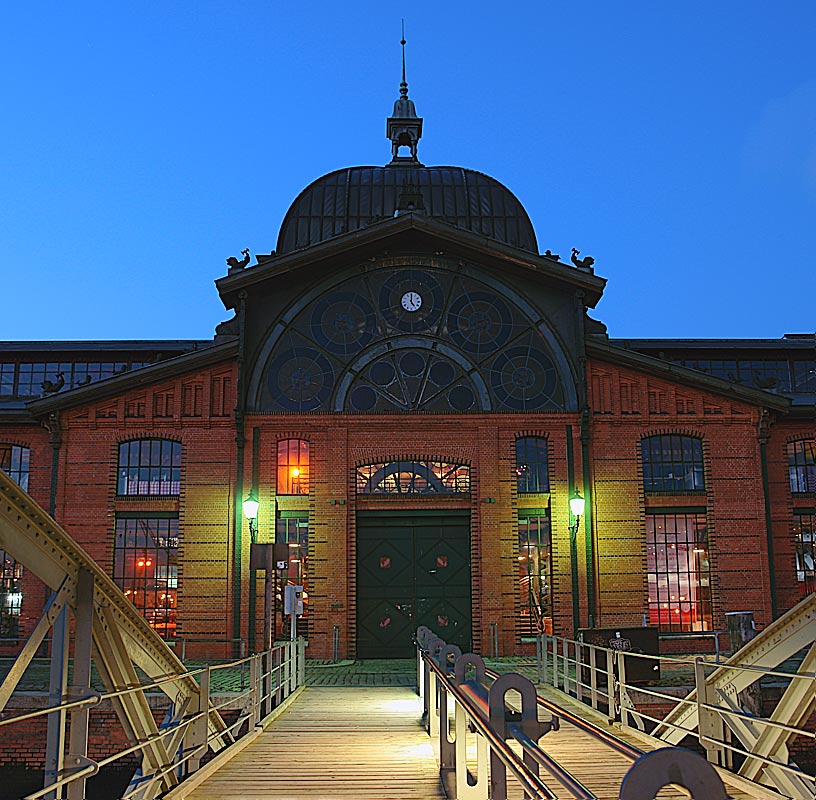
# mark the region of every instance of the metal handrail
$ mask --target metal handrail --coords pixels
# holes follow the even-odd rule
[[[718,715],[724,721],[724,730],[729,730],[727,719],[743,720],[752,726],[775,729],[816,741],[816,732],[738,710],[704,701],[699,676],[695,674],[696,697],[676,697],[651,687],[635,685],[626,682],[624,660],[637,658],[679,664],[696,664],[701,668],[720,669],[724,666],[697,657],[694,661],[673,656],[625,652],[555,636],[545,636],[543,645],[536,649],[545,666],[538,662],[539,676],[546,672],[548,665],[552,672],[551,684],[555,687],[575,685],[577,701],[586,702],[588,694],[583,691],[589,688],[581,679],[582,670],[594,670],[606,677],[607,693],[596,692],[608,700],[610,720],[614,715],[615,721],[627,728],[629,715],[638,720],[645,720],[697,738],[703,743],[703,738],[709,746],[755,760],[816,786],[816,777],[780,761],[748,750],[730,741],[724,736],[712,737],[709,732],[702,738],[698,728],[689,728],[665,719],[655,717],[633,706],[623,707],[624,695],[631,703],[630,690],[673,703],[674,707],[691,707]],[[729,664],[728,669],[756,674],[753,682],[764,676],[778,677],[791,682],[802,680],[814,682],[816,672],[784,672],[755,666]],[[610,654],[607,660],[614,663],[615,674],[609,674],[593,660],[592,664],[581,660],[581,651],[585,648]],[[551,709],[556,707],[565,718],[567,712],[539,697],[539,703]],[[552,641],[552,649],[547,648],[547,640]],[[592,682],[597,683],[596,676],[591,676]],[[585,726],[589,724],[582,721],[578,725]],[[499,675],[489,669],[488,674]],[[574,678],[569,672],[574,669]],[[623,753],[632,759],[632,754]],[[596,702],[591,705],[597,709]]]
[[[536,800],[556,800],[557,796],[549,788],[518,756],[507,743],[497,733],[470,697],[451,681],[446,671],[442,670],[428,652],[423,652],[422,657],[425,664],[443,681],[446,691],[450,693],[456,701],[470,712],[469,718],[472,725],[486,740],[490,748],[513,774],[527,795]]]
[[[184,733],[183,741],[201,720],[244,701],[244,710],[229,728],[235,734],[248,719],[250,732],[264,715],[253,709],[267,708],[271,712],[276,695],[281,701],[298,688],[302,679],[303,639],[277,645],[270,651],[211,666],[199,667],[142,684],[104,693],[94,693],[82,698],[64,701],[27,713],[0,720],[0,728],[46,715],[93,706],[131,694],[160,688],[164,684],[185,679],[195,679],[208,673],[205,681],[199,683],[199,691],[207,686],[207,698],[201,697],[199,708],[185,713],[183,718],[147,737],[98,761],[84,760],[81,767],[67,770],[46,786],[26,796],[24,800],[37,800],[75,781],[96,774],[98,770],[132,754],[141,752],[166,738]],[[212,703],[209,676],[214,672],[251,665],[254,659],[260,665],[250,686],[218,703]],[[211,732],[205,724],[202,741],[187,746],[187,752],[170,753],[171,762],[161,766],[144,777],[142,784],[160,779],[172,772],[185,777],[195,771],[192,761],[200,756],[200,747],[208,747],[221,736],[220,732]]]
[[[705,797],[726,798],[721,778],[704,758],[681,748],[667,748],[646,754],[596,726],[539,697],[532,682],[517,673],[500,674],[485,668],[483,660],[475,654],[462,655],[456,646],[446,644],[426,628],[419,628],[416,639],[419,667],[418,684],[430,733],[438,737],[438,756],[442,778],[455,774],[455,787],[444,786],[453,790],[452,797],[477,797],[507,800],[507,770],[531,800],[554,800],[557,796],[538,775],[540,765],[577,800],[597,800],[597,796],[577,778],[546,753],[536,740],[546,732],[559,730],[562,717],[633,761],[621,784],[621,797],[640,797],[645,786],[653,797],[661,787],[677,783],[685,787],[706,788]],[[466,736],[468,728],[477,733],[477,777],[475,785],[469,780]],[[549,723],[539,723],[537,710],[541,705],[557,713]],[[450,739],[448,694],[454,699],[455,740]],[[521,698],[520,709],[511,707],[506,700],[507,691],[518,692]],[[521,756],[507,744],[512,738],[521,746]],[[489,790],[486,786],[488,773],[484,758],[490,753]],[[475,679],[466,680],[468,667],[475,669]],[[449,657],[454,659],[453,677],[449,668]]]
[[[630,760],[634,761],[644,755],[644,751],[633,746],[611,733],[587,721],[565,709],[537,695],[537,704],[599,740]],[[486,674],[494,680],[499,677],[499,673],[490,669],[486,669]]]

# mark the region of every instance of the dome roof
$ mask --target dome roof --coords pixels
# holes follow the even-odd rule
[[[399,212],[414,211],[500,242],[538,254],[536,238],[529,217],[518,199],[500,182],[482,173],[458,167],[392,164],[384,167],[366,166],[337,170],[318,179],[301,192],[287,212],[278,237],[277,252],[281,254],[308,247],[342,234],[363,228],[382,219],[395,217]]]

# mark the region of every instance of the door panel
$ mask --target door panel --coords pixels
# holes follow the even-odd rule
[[[357,520],[357,654],[359,658],[409,657],[413,654],[412,637],[418,625],[426,625],[448,642],[458,644],[464,652],[470,649],[471,637],[470,552],[470,518],[468,512],[393,513],[389,514],[359,512]]]

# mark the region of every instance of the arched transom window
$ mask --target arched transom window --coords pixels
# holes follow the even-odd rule
[[[181,459],[182,445],[177,442],[160,439],[140,439],[120,444],[118,469],[117,494],[126,496],[165,495],[178,495],[180,491]]]
[[[644,489],[645,493],[662,492],[680,493],[705,490],[703,461],[702,440],[694,437],[679,435],[659,435],[642,439],[641,444]]]
[[[408,264],[359,272],[316,296],[303,298],[275,329],[275,337],[267,343],[260,371],[254,376],[251,391],[258,410],[307,412],[330,410],[360,413],[522,411],[566,409],[574,405],[574,388],[558,346],[522,300],[511,296],[510,288],[491,285],[472,276],[441,268],[426,268]]]
[[[470,466],[439,461],[411,460],[399,460],[394,462],[369,464],[357,467],[357,491],[361,494],[445,494],[466,493],[470,491]]]

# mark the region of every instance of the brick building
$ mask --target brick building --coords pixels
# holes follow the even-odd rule
[[[263,644],[265,576],[250,569],[250,544],[275,542],[288,545],[287,567],[274,574],[275,633],[285,634],[279,594],[286,581],[304,585],[307,609],[301,624],[313,657],[377,657],[408,653],[414,627],[423,623],[465,648],[517,652],[522,638],[546,630],[571,635],[578,627],[654,625],[670,635],[723,629],[725,612],[751,610],[763,625],[813,589],[816,515],[816,335],[790,335],[778,340],[617,340],[590,315],[607,283],[577,251],[568,263],[538,246],[531,222],[517,198],[498,181],[470,169],[422,166],[416,151],[423,127],[404,83],[387,126],[393,158],[386,166],[342,169],[315,180],[293,201],[271,254],[234,260],[216,286],[231,318],[217,325],[212,341],[0,342],[0,464],[106,568],[160,634],[193,654],[224,655]],[[24,568],[6,556],[0,583],[0,637],[9,646],[33,627],[46,598]],[[248,495],[259,499],[258,523],[250,528],[241,507]]]

